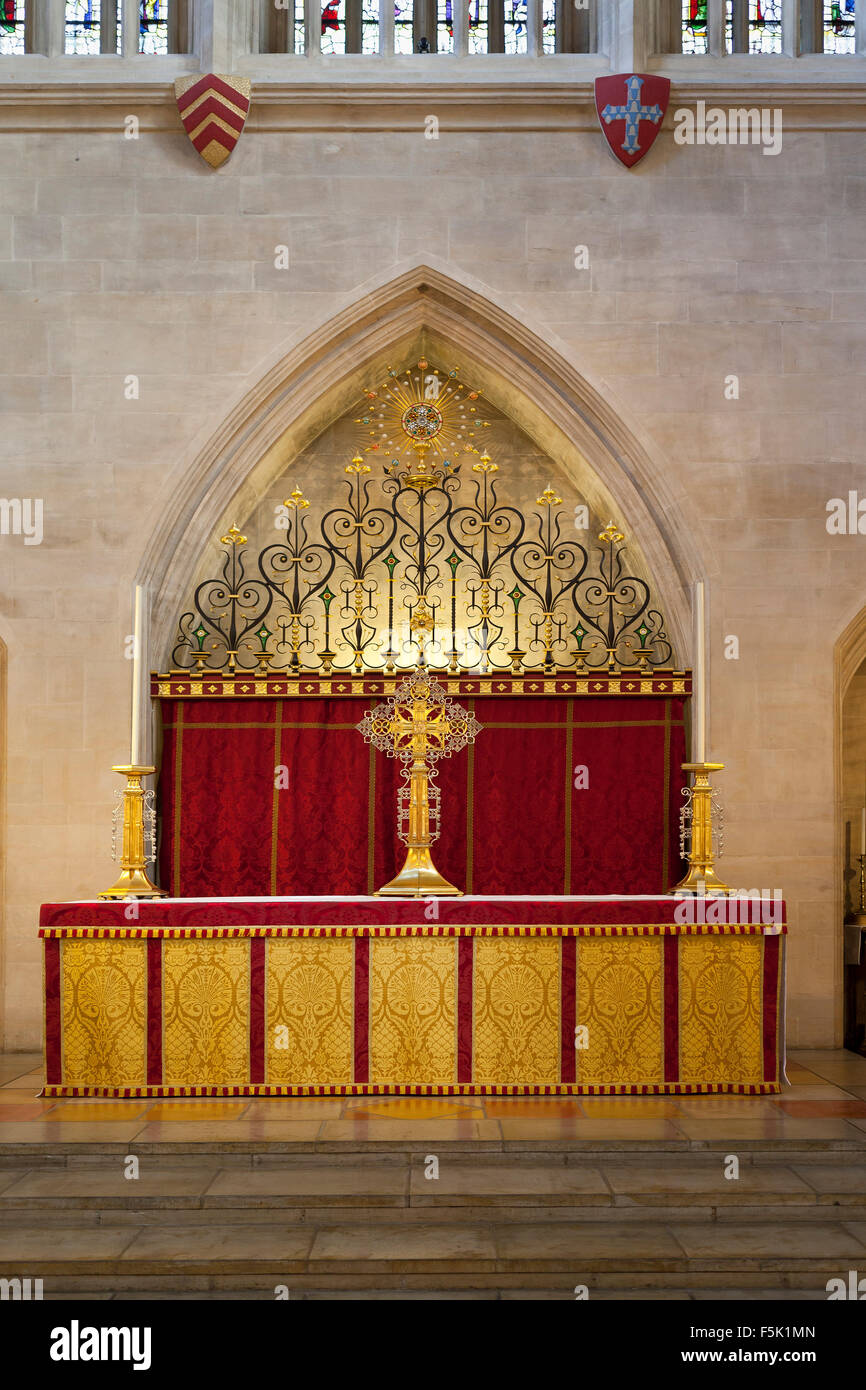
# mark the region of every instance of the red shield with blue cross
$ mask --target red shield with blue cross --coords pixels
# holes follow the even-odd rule
[[[611,151],[629,169],[639,162],[648,151],[660,131],[669,100],[671,81],[662,77],[644,74],[618,74],[596,79],[595,84],[596,107],[600,123]]]

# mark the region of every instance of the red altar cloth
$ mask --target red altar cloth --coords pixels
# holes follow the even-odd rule
[[[53,1095],[591,1094],[732,1092],[755,1094],[778,1091],[784,1075],[784,904],[762,917],[760,903],[645,897],[474,898],[426,900],[333,897],[61,903],[42,907],[40,934],[44,939],[46,1092]]]
[[[685,748],[682,698],[657,694],[560,697],[554,695],[470,697],[454,692],[484,726],[473,746],[438,764],[442,801],[442,832],[433,856],[443,876],[469,893],[664,893],[681,878],[678,831]],[[162,698],[163,736],[159,798],[162,820],[160,879],[175,897],[323,893],[369,894],[396,874],[406,852],[395,836],[398,765],[366,745],[354,726],[383,695],[339,698]],[[288,788],[275,787],[279,768],[286,769]]]

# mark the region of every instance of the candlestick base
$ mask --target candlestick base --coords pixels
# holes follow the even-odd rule
[[[694,774],[694,783],[685,791],[689,801],[681,814],[684,818],[690,812],[688,871],[681,881],[669,892],[673,894],[722,895],[734,891],[717,877],[714,867],[712,812],[713,791],[709,781],[709,774],[723,770],[724,764],[701,761],[681,764],[682,770]],[[687,822],[683,818],[681,826]]]
[[[99,900],[164,897],[168,894],[152,882],[147,874],[144,838],[145,793],[141,783],[143,777],[156,771],[155,766],[135,764],[115,765],[112,770],[127,777],[127,784],[123,794],[123,835],[120,873],[113,886],[97,895]]]

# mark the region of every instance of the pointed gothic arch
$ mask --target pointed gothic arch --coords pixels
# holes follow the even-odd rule
[[[866,605],[852,618],[838,637],[834,650],[834,727],[833,740],[834,762],[834,840],[836,872],[834,878],[834,899],[836,920],[839,924],[835,966],[837,986],[834,992],[834,1047],[843,1044],[843,988],[845,979],[842,925],[845,911],[845,873],[848,856],[845,834],[844,787],[844,723],[845,699],[854,678],[866,660]]]
[[[192,460],[183,464],[163,514],[172,519],[156,528],[136,577],[151,593],[150,661],[166,663],[177,619],[213,538],[249,511],[286,464],[354,403],[373,376],[417,349],[445,359],[456,357],[491,401],[573,476],[578,469],[597,483],[595,498],[600,511],[610,509],[641,552],[681,664],[686,662],[691,651],[688,585],[705,571],[696,541],[698,518],[689,516],[682,498],[672,495],[662,460],[620,409],[548,339],[471,286],[425,264],[376,287],[318,327],[270,368],[229,414]],[[579,347],[568,354],[579,359]]]

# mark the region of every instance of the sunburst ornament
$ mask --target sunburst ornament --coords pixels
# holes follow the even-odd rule
[[[461,382],[457,369],[446,370],[432,364],[422,357],[416,364],[399,371],[389,369],[385,380],[379,387],[366,390],[361,413],[355,421],[362,431],[363,453],[378,455],[389,473],[429,452],[447,473],[457,467],[463,454],[478,454],[484,430],[490,426],[484,418],[480,392]]]

